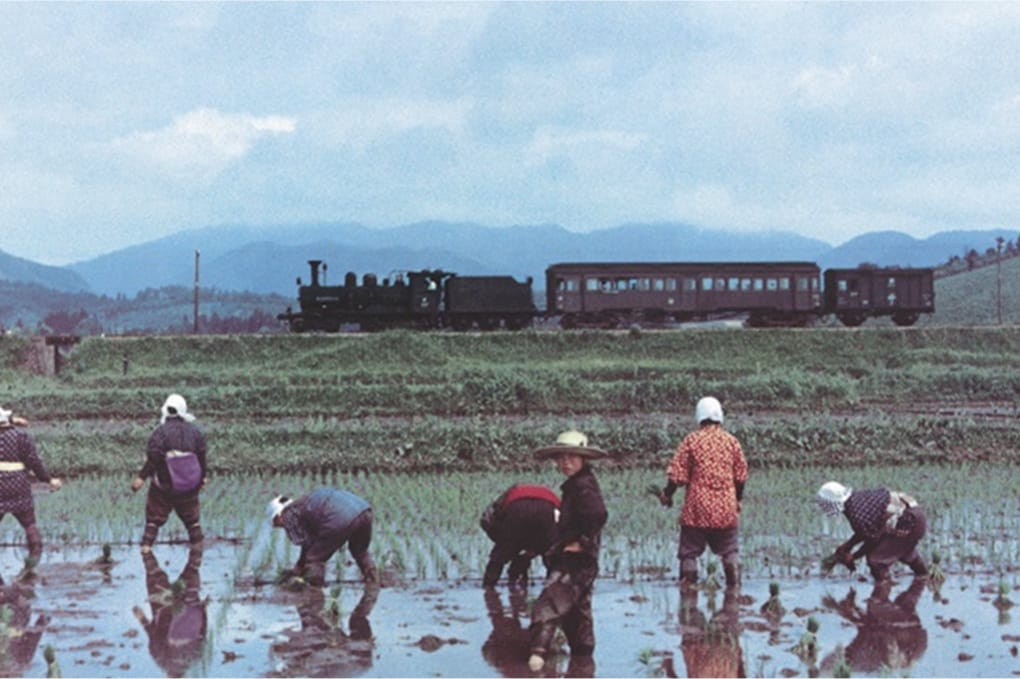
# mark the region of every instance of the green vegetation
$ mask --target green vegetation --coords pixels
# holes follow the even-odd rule
[[[236,336],[87,338],[73,350],[57,378],[32,377],[25,372],[28,341],[10,336],[0,340],[0,403],[27,417],[46,461],[57,474],[129,473],[139,466],[145,442],[167,392],[182,392],[210,437],[212,469],[218,474],[245,470],[460,470],[535,469],[527,451],[576,426],[613,454],[609,465],[661,468],[690,425],[693,403],[703,394],[717,395],[727,408],[727,427],[742,439],[750,464],[756,468],[830,464],[848,466],[988,460],[1014,463],[1020,455],[1020,430],[1013,425],[1020,395],[1020,327],[829,330],[694,330],[644,333],[556,332],[497,333],[481,336],[397,332],[366,336]]]

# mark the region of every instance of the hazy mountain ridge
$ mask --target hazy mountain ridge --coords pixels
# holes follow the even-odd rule
[[[296,277],[307,278],[307,259],[320,259],[329,263],[327,282],[338,283],[347,271],[385,276],[396,270],[439,268],[465,275],[509,274],[521,279],[531,275],[539,288],[547,265],[563,261],[817,261],[823,268],[856,266],[865,262],[886,266],[935,266],[972,248],[980,252],[994,246],[996,236],[1016,239],[1014,231],[952,231],[919,240],[896,230],[867,233],[834,247],[823,241],[781,231],[747,233],[707,229],[677,223],[631,224],[585,233],[571,232],[556,224],[490,227],[472,223],[430,221],[377,230],[355,223],[319,223],[273,226],[228,225],[184,231],[64,267],[46,266],[0,253],[0,280],[34,283],[62,291],[89,291],[100,295],[133,294],[148,288],[194,285],[196,249],[199,253],[199,274],[201,287],[294,296]]]

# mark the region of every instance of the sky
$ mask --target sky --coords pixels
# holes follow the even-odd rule
[[[427,3],[0,2],[0,251],[42,263],[64,265],[189,229],[231,224],[274,225],[339,221],[385,228],[429,219],[490,225],[557,224],[579,233],[635,222],[676,222],[739,232],[787,230],[837,245],[861,233],[894,229],[920,238],[944,230],[1020,227],[1020,3],[641,3]]]

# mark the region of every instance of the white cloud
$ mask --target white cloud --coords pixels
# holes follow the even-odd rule
[[[472,100],[465,98],[449,101],[390,98],[371,99],[364,98],[346,101],[334,111],[319,116],[314,134],[321,134],[325,142],[337,145],[346,145],[361,150],[379,141],[417,129],[440,129],[456,135],[461,133],[473,108]]]
[[[579,159],[605,151],[626,153],[638,149],[646,140],[645,135],[613,130],[568,130],[545,125],[537,130],[523,152],[529,164],[542,164],[553,158],[562,156]]]
[[[197,175],[205,179],[213,178],[229,165],[245,156],[259,140],[271,135],[294,133],[297,127],[295,118],[280,116],[259,117],[248,114],[225,114],[211,108],[202,108],[179,116],[166,128],[149,132],[138,132],[115,140],[108,145],[114,152],[144,162],[172,175]]]

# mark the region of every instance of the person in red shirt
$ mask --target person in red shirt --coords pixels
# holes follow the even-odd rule
[[[739,519],[740,503],[748,476],[748,467],[740,442],[723,428],[723,411],[719,401],[712,397],[704,397],[696,405],[695,418],[699,428],[686,436],[680,444],[667,469],[667,484],[659,496],[662,506],[673,506],[673,495],[678,487],[686,486],[685,501],[681,512],[678,557],[680,564],[681,583],[692,584],[697,581],[697,560],[707,546],[722,559],[727,587],[739,586]]]

